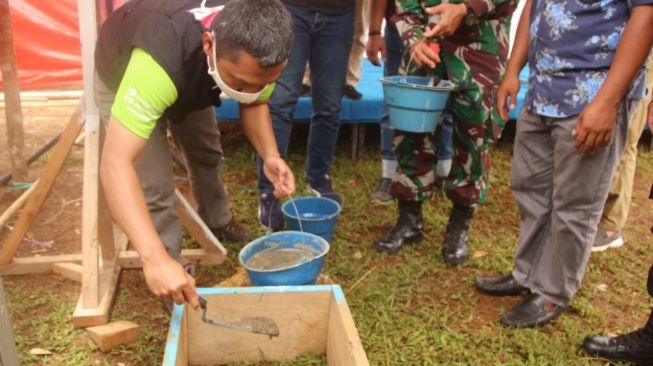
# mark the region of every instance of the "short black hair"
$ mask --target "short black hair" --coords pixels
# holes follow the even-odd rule
[[[212,22],[211,28],[215,36],[215,45],[218,57],[223,56],[237,58],[239,49],[245,51],[253,56],[263,68],[273,66],[283,63],[288,57],[293,47],[294,38],[292,18],[283,4],[278,0],[230,0]]]

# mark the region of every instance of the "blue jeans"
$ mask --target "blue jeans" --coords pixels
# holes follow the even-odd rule
[[[354,13],[338,15],[326,15],[312,11],[307,8],[285,4],[293,19],[295,38],[295,42],[287,64],[278,80],[274,91],[269,101],[274,133],[281,156],[286,157],[293,124],[292,116],[297,103],[306,63],[310,63],[312,84],[311,91],[313,112],[310,127],[307,148],[306,177],[311,184],[322,181],[330,168],[335,150],[339,128],[339,118],[349,55],[353,39],[354,23]],[[258,157],[258,188],[260,192],[270,192],[274,189],[262,170],[262,159]]]
[[[386,22],[385,31],[385,42],[386,58],[384,64],[384,76],[392,76],[397,75],[405,48],[396,27],[388,22]],[[382,160],[396,160],[392,150],[393,130],[390,125],[387,106],[384,102],[383,109],[383,114],[381,120],[381,141],[380,145],[381,153]]]
[[[437,160],[445,160],[452,159],[453,153],[453,146],[452,148],[453,140],[453,116],[451,112],[445,109],[440,127],[440,139],[438,147],[437,156]]]

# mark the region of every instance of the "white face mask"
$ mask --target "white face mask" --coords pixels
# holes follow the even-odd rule
[[[214,41],[213,46],[213,56],[214,60],[215,70],[212,70],[210,64],[210,59],[211,58],[207,57],[208,69],[208,73],[214,80],[219,88],[223,92],[229,97],[239,102],[239,103],[248,104],[255,102],[266,89],[264,86],[259,92],[253,93],[240,92],[229,87],[222,79],[218,71],[217,64],[215,37],[213,37]]]

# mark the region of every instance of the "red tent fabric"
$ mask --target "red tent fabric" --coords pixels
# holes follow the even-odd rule
[[[77,9],[77,0],[62,0],[54,1],[32,0],[10,0],[10,9],[20,86],[22,90],[52,88],[82,88],[82,76],[80,44]],[[106,14],[107,1],[99,0],[99,13],[102,18]],[[113,0],[114,8],[122,4],[125,0]],[[0,78],[0,88],[2,83]]]
[[[81,59],[76,0],[45,1],[39,0],[11,0],[10,5],[11,18],[19,79],[21,90],[44,88],[71,87],[81,87],[82,81]]]

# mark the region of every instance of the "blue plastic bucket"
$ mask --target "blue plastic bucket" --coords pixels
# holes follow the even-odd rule
[[[454,88],[454,84],[448,81],[443,81],[436,87],[428,86],[431,81],[431,77],[409,76],[391,76],[380,79],[383,85],[384,99],[388,107],[390,124],[394,128],[402,131],[413,132],[430,132],[434,131],[446,106],[450,93]]]
[[[328,252],[330,247],[327,241],[320,237],[310,233],[291,231],[282,231],[273,233],[257,239],[244,246],[239,253],[240,264],[245,268],[252,284],[256,286],[277,286],[314,284],[317,277],[323,265],[325,256]],[[248,263],[255,254],[265,251],[273,252],[283,250],[302,250],[307,251],[308,255],[295,263],[280,268],[268,269],[255,268]]]
[[[288,229],[297,231],[301,231],[314,234],[320,236],[330,243],[337,219],[341,209],[340,205],[334,200],[324,197],[302,197],[295,198],[286,202],[282,205],[282,211],[286,219]]]

